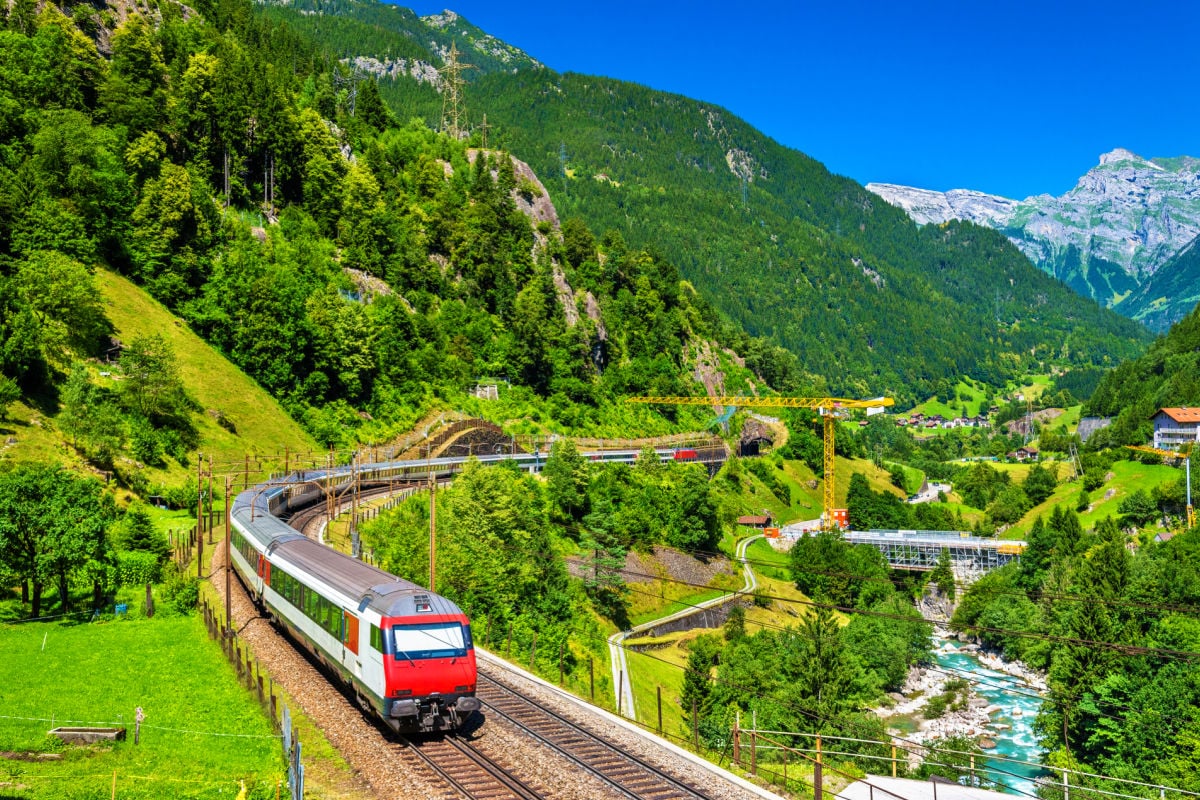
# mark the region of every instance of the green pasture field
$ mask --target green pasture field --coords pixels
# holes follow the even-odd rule
[[[1046,424],[1045,427],[1052,430],[1062,428],[1069,434],[1076,432],[1082,413],[1082,405],[1076,405],[1065,408],[1063,414]]]
[[[790,558],[788,553],[775,550],[765,539],[758,539],[747,546],[746,555],[747,560],[751,562],[753,570],[760,578],[764,576],[781,580],[790,580]]]
[[[907,416],[914,413],[921,413],[927,416],[935,414],[939,414],[946,418],[954,418],[962,416],[963,410],[970,416],[975,416],[988,409],[984,406],[984,391],[970,383],[960,380],[955,386],[955,397],[949,398],[943,398],[935,396],[919,404],[901,416]]]
[[[1090,494],[1090,509],[1080,514],[1080,522],[1086,530],[1092,528],[1101,520],[1110,516],[1119,516],[1118,508],[1122,500],[1140,489],[1149,492],[1156,486],[1179,478],[1183,471],[1178,468],[1164,465],[1149,465],[1134,461],[1116,461],[1111,468],[1112,478]],[[1046,501],[1030,510],[1023,518],[1002,534],[1002,538],[1022,538],[1027,534],[1038,516],[1048,518],[1055,506],[1062,505],[1073,509],[1082,487],[1081,481],[1061,483]],[[1060,467],[1060,477],[1065,477],[1065,469]]]
[[[240,686],[219,649],[211,644],[200,617],[161,616],[151,619],[110,620],[101,623],[44,622],[0,627],[0,709],[0,750],[21,753],[61,752],[61,761],[0,760],[0,795],[26,798],[109,798],[115,774],[118,798],[212,798],[237,796],[244,780],[251,797],[272,798],[285,774],[280,741],[254,699]],[[108,745],[62,746],[46,733],[55,726],[107,726],[115,723],[127,727],[127,740]],[[134,719],[139,706],[145,713],[139,744],[134,744]]]

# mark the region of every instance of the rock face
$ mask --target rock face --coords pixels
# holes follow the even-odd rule
[[[1119,304],[1200,233],[1200,160],[1186,156],[1168,159],[1145,159],[1123,148],[1101,155],[1099,164],[1081,177],[1074,188],[1062,196],[1039,195],[1020,201],[968,190],[937,192],[887,184],[868,184],[866,188],[904,210],[919,224],[941,223],[951,219],[967,220],[1002,231],[1038,266],[1066,282],[1081,293],[1131,316],[1138,310]]]

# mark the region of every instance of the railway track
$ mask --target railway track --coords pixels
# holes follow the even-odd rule
[[[328,516],[328,509],[325,502],[321,501],[296,511],[285,519],[288,525],[310,538],[317,539],[319,529]],[[401,491],[414,488],[419,488],[419,484],[411,483],[381,486],[365,489],[359,495],[360,502],[382,497],[386,497]],[[337,499],[339,513],[343,512],[348,501],[344,496]]]
[[[542,788],[525,782],[511,770],[474,748],[468,741],[456,736],[443,736],[434,738],[408,740],[406,745],[397,745],[402,751],[412,754],[432,770],[455,791],[472,800],[541,800],[547,795]],[[447,798],[459,796],[451,794]]]
[[[538,741],[570,763],[613,789],[616,794],[636,800],[709,800],[710,794],[626,751],[509,686],[479,672],[477,693],[487,717],[506,720],[523,735]],[[553,794],[518,773],[527,772],[501,763],[479,750],[463,734],[416,738],[390,743],[396,757],[427,767],[446,788],[439,797],[478,800],[541,800]],[[313,539],[328,514],[325,502],[296,511],[287,521],[290,526]],[[388,495],[408,486],[385,486],[362,491],[359,500]]]
[[[504,719],[597,777],[627,797],[645,800],[706,799],[710,796],[700,789],[631,754],[625,752],[594,733],[490,677],[480,673],[478,677],[477,695],[487,712]]]

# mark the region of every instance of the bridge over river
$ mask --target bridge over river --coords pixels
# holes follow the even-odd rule
[[[974,536],[967,532],[955,531],[869,530],[865,531],[846,531],[841,534],[845,540],[854,544],[866,544],[879,549],[893,568],[912,570],[933,570],[943,549],[948,550],[955,571],[963,573],[982,573],[1001,567],[1014,560],[1018,560],[1026,545],[1023,541],[994,539]],[[781,535],[791,539],[816,533],[811,523],[797,523],[781,528]]]

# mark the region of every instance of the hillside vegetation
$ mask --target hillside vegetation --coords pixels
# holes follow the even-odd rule
[[[1039,271],[1002,235],[964,223],[918,228],[904,213],[799,152],[779,145],[722,109],[697,101],[610,79],[551,71],[523,61],[502,69],[477,56],[469,38],[461,38],[463,60],[481,67],[468,72],[467,119],[479,138],[486,113],[488,141],[501,143],[535,168],[563,216],[579,215],[596,231],[616,230],[634,246],[655,248],[669,258],[704,297],[750,333],[768,338],[798,356],[802,369],[823,377],[832,392],[851,396],[887,393],[907,401],[948,390],[961,375],[998,385],[1040,363],[1109,365],[1132,354],[1148,338],[1144,328],[1081,298],[1063,284]],[[385,60],[393,45],[378,20],[404,17],[370,2],[341,2],[313,17],[310,3],[272,6],[266,11],[381,76],[378,92],[400,113],[438,123],[443,105],[434,84],[363,62],[359,56]],[[441,63],[441,41],[419,19],[405,17],[394,34],[396,51],[435,66]]]
[[[0,174],[0,359],[5,405],[20,399],[57,423],[81,458],[104,470],[138,464],[169,470],[201,446],[220,452],[374,443],[408,429],[432,407],[463,404],[481,378],[503,385],[504,403],[479,411],[506,419],[536,419],[549,428],[609,432],[615,419],[625,428],[702,427],[709,411],[669,416],[616,406],[626,394],[686,394],[695,391],[694,373],[714,389],[796,388],[814,383],[787,351],[748,336],[699,296],[668,260],[612,234],[599,239],[577,218],[561,225],[536,175],[504,151],[473,148],[415,122],[399,127],[369,80],[352,95],[341,90],[315,45],[231,0],[189,16],[173,5],[150,17],[65,16],[55,7],[9,18],[0,73],[0,100],[15,112],[6,118],[7,167]],[[201,338],[279,402],[268,401],[243,378],[216,365]],[[101,58],[88,32],[112,45],[111,59]],[[280,406],[308,432],[272,416]],[[132,284],[149,292],[167,311],[148,303]]]
[[[1085,408],[1085,414],[1097,416],[1116,416],[1110,427],[1098,432],[1095,442],[1088,441],[1094,448],[1111,444],[1146,444],[1152,433],[1151,418],[1161,407],[1200,406],[1200,305],[1151,345],[1144,355],[1124,362],[1104,377]]]

